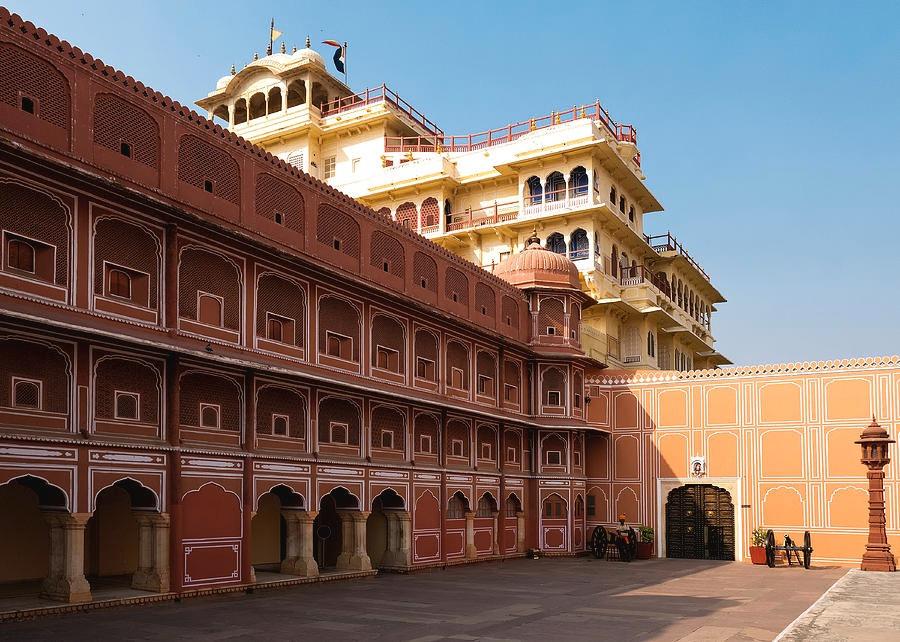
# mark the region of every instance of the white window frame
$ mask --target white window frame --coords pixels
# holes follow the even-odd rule
[[[421,356],[416,356],[416,373],[415,375],[416,379],[423,380],[421,381],[435,382],[437,378],[436,375],[437,370],[435,361]],[[420,362],[427,364],[431,364],[431,368],[432,372],[435,376],[431,379],[425,376],[419,376],[419,366]],[[426,368],[426,375],[427,375],[427,366]]]
[[[326,329],[326,346],[325,355],[332,358],[336,358],[345,361],[352,361],[353,351],[353,337],[345,335]],[[343,339],[349,340],[350,344],[350,359],[345,359],[340,356],[331,355],[328,349],[330,344],[330,337],[336,337]]]
[[[563,464],[562,451],[556,450],[549,450],[545,452],[545,465],[552,466],[562,466]],[[551,455],[555,455],[555,458],[559,461],[553,462],[551,460]]]
[[[546,405],[549,407],[562,407],[562,396],[559,390],[548,390],[547,393]],[[554,395],[556,399],[556,403],[553,403]]]
[[[547,326],[545,330],[545,336],[556,336],[556,330],[555,326]]]
[[[390,430],[382,429],[380,434],[379,445],[380,448],[394,450],[394,431]],[[386,436],[389,437],[389,445],[385,445],[385,441]]]
[[[451,445],[450,452],[452,457],[465,457],[464,441],[461,439],[451,439]],[[460,454],[456,454],[456,451],[455,447],[458,443],[459,449]]]
[[[452,366],[450,367],[451,375],[450,380],[448,383],[448,387],[454,390],[463,391],[464,393],[465,389],[462,387],[465,383],[465,372],[463,369]],[[456,371],[460,374],[460,382],[461,386],[459,387],[454,386],[453,383],[454,378],[453,376]]]
[[[492,444],[487,442],[481,442],[481,460],[493,461],[492,450]],[[487,449],[487,455],[485,455],[485,449]]]
[[[265,320],[266,322],[265,339],[276,343],[280,343],[288,345],[294,345],[296,340],[296,321],[293,319],[267,311]],[[282,340],[275,340],[268,336],[268,324],[271,319],[277,320],[282,324]],[[286,324],[293,328],[292,335],[288,341],[284,335],[284,330]]]
[[[419,439],[419,452],[426,454],[433,454],[432,447],[432,438],[430,434],[420,434]],[[424,446],[427,440],[427,448]]]
[[[21,278],[47,283],[39,278],[37,274],[37,250],[35,244],[52,249],[52,261],[54,278],[49,282],[56,286],[56,281],[55,276],[56,272],[55,268],[56,264],[57,246],[49,243],[14,232],[10,230],[2,230],[2,245],[0,245],[0,253],[2,253],[2,262],[0,262],[0,268],[4,271],[9,270],[11,274]],[[24,241],[31,245],[35,256],[35,270],[30,272],[13,268],[7,264],[9,259],[7,254],[9,241],[14,239]]]
[[[221,404],[216,404],[200,403],[199,422],[199,427],[207,429],[217,430],[221,430],[221,423],[222,419],[221,414]],[[217,425],[213,426],[205,425],[203,420],[204,410],[209,408],[214,408],[216,411]]]
[[[492,397],[495,391],[487,392],[483,391],[482,381],[489,381],[492,389],[493,387],[494,378],[490,376],[486,375],[478,374],[478,384],[477,393],[482,396]]]
[[[325,181],[336,176],[336,155],[325,157],[323,164],[323,177]]]
[[[127,421],[140,421],[140,413],[141,407],[140,405],[141,397],[140,393],[121,390],[114,390],[114,417],[116,420]],[[133,418],[129,417],[121,417],[118,412],[119,402],[119,398],[122,396],[127,396],[134,397],[136,401],[135,407],[137,416]]]
[[[224,328],[225,301],[224,297],[207,292],[199,290],[197,292],[196,311],[197,323],[211,327],[215,327]],[[220,315],[219,324],[216,326],[211,326],[199,320],[200,318],[200,306],[201,298],[205,296],[218,300],[220,303]]]
[[[400,374],[400,351],[383,345],[376,345],[376,351],[374,369],[395,374]],[[378,359],[380,351],[384,351],[388,356],[388,364],[390,361],[390,355],[396,355],[397,359],[397,371],[392,370],[388,367],[383,368],[378,365]]]
[[[27,410],[43,410],[43,381],[38,379],[34,379],[23,377],[12,376],[11,379],[11,388],[10,403],[11,407]],[[25,383],[36,384],[38,388],[38,402],[36,407],[19,406],[15,404],[16,395],[15,392],[17,383]]]
[[[349,445],[349,423],[332,421],[329,424],[329,443],[341,445]],[[344,441],[336,441],[334,438],[334,431],[335,427],[341,427],[344,431]]]
[[[507,462],[511,463],[518,464],[518,450],[513,446],[507,446]]]
[[[290,436],[290,416],[288,415],[273,413],[271,420],[271,432],[273,436],[279,435],[280,436]],[[277,419],[285,419],[285,432],[283,433],[276,432],[275,425]]]

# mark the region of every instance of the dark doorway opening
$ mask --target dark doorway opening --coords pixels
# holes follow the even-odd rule
[[[735,534],[734,511],[731,495],[725,490],[709,484],[692,484],[673,489],[668,495],[666,505],[666,555],[670,558],[679,558],[721,560],[735,560]]]

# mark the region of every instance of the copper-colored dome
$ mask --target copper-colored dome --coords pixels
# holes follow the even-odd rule
[[[494,274],[512,284],[521,287],[547,287],[580,289],[579,274],[578,270],[574,263],[564,256],[548,250],[540,245],[540,240],[536,235],[532,235],[527,241],[523,250],[498,264],[494,270]]]

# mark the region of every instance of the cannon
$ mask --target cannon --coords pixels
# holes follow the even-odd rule
[[[589,543],[589,547],[595,558],[610,560],[617,558],[622,561],[629,562],[635,558],[637,546],[637,535],[634,529],[630,527],[627,534],[622,534],[615,530],[609,530],[603,526],[597,526],[592,533]]]
[[[766,544],[765,548],[767,565],[771,568],[775,567],[777,553],[780,551],[784,552],[789,566],[793,566],[794,560],[805,569],[809,569],[811,562],[813,549],[811,545],[811,537],[809,531],[804,531],[804,539],[803,546],[798,546],[789,535],[784,535],[784,545],[776,545],[775,533],[771,529],[767,531],[766,540]]]

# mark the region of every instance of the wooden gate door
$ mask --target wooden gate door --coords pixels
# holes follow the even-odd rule
[[[723,560],[734,560],[734,508],[730,494],[725,490],[708,484],[684,485],[669,492],[666,505],[666,556],[672,558],[681,558]]]

